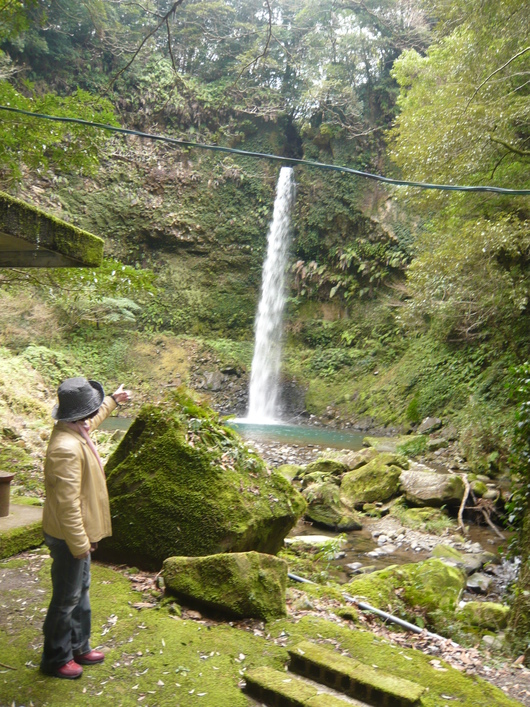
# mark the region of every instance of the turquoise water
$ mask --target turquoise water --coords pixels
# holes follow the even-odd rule
[[[238,421],[228,421],[226,424],[238,432],[243,438],[266,442],[290,444],[302,446],[314,445],[340,449],[358,450],[362,448],[363,433],[325,428],[283,424],[257,424]],[[127,430],[132,423],[132,419],[121,417],[109,417],[101,424],[100,428],[106,430]]]
[[[325,428],[283,424],[258,424],[239,421],[228,421],[226,424],[234,429],[244,438],[249,438],[256,441],[275,442],[304,446],[313,445],[342,449],[358,450],[362,448],[362,441],[365,435],[364,433],[344,431]]]

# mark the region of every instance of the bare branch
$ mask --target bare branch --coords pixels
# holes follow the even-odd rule
[[[484,85],[496,74],[503,70],[507,66],[520,56],[529,51],[530,51],[530,47],[527,47],[516,54],[512,57],[504,64],[500,67],[494,71],[487,77],[482,82],[475,90],[473,94],[464,108],[464,113],[477,94]]]
[[[175,14],[177,7],[181,5],[184,0],[177,0],[170,9],[164,16],[158,24],[142,41],[128,63],[121,69],[115,75],[111,80],[103,93],[104,96],[110,89],[115,82],[132,64],[146,43],[160,28],[165,23],[167,23],[170,17]]]
[[[231,89],[235,87],[237,83],[245,71],[255,64],[262,58],[266,56],[271,40],[273,36],[272,29],[272,11],[269,0],[265,0],[268,10],[268,26],[267,37],[265,45],[263,52],[256,57],[250,62],[242,68],[238,75],[230,87]]]

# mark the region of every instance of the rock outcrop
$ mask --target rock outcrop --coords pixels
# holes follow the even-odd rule
[[[282,546],[284,538],[305,510],[305,500],[281,475],[268,470],[262,460],[248,449],[234,431],[219,424],[216,415],[208,408],[197,403],[180,389],[162,403],[144,407],[106,466],[114,535],[101,543],[102,554],[108,558],[149,569],[159,569],[164,559],[171,556],[200,556],[226,552],[254,551],[275,554]]]

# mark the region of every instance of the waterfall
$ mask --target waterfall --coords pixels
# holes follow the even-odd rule
[[[273,216],[268,235],[267,256],[263,267],[261,295],[255,325],[255,342],[249,393],[249,407],[247,421],[252,422],[273,422],[280,413],[278,407],[283,315],[285,303],[285,275],[290,235],[290,217],[295,195],[295,185],[293,168],[281,167],[274,205]]]

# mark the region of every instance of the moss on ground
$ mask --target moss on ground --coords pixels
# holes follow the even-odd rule
[[[518,703],[508,698],[497,688],[479,678],[468,676],[442,663],[445,672],[431,668],[432,656],[395,645],[372,634],[318,618],[280,619],[264,625],[260,623],[235,625],[204,620],[179,619],[163,607],[139,610],[133,606],[144,596],[133,590],[128,576],[95,562],[92,569],[92,645],[107,650],[105,663],[87,668],[79,681],[64,681],[42,675],[38,670],[42,646],[41,629],[50,590],[50,561],[44,551],[37,551],[0,563],[0,663],[0,703],[41,707],[92,707],[98,704],[112,704],[127,707],[135,705],[169,707],[248,707],[248,699],[239,688],[247,670],[263,666],[283,670],[288,660],[287,649],[306,639],[344,651],[353,658],[386,671],[429,688],[422,698],[422,707],[445,707],[448,696],[467,707],[515,707]]]

